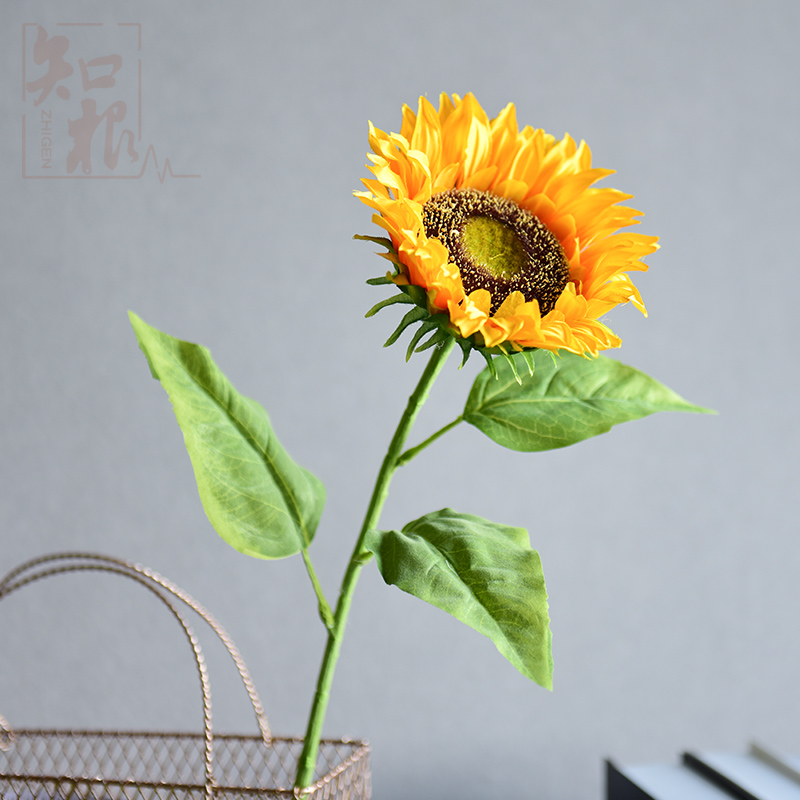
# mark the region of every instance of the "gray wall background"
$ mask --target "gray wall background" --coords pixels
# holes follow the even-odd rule
[[[328,485],[328,503],[312,553],[327,593],[335,592],[390,432],[425,362],[380,346],[399,318],[393,309],[367,321],[362,314],[384,294],[363,281],[383,269],[371,246],[349,238],[372,230],[368,210],[351,196],[364,172],[368,118],[385,130],[399,130],[401,103],[472,90],[492,116],[513,100],[520,122],[589,141],[597,165],[618,170],[606,183],[631,193],[645,216],[640,231],[662,237],[648,273],[638,278],[651,317],[623,307],[609,321],[625,342],[617,356],[720,414],[713,417],[662,414],[562,451],[529,455],[506,452],[464,425],[397,477],[382,522],[393,527],[444,505],[527,528],[542,557],[550,595],[556,671],[552,694],[524,680],[484,639],[446,615],[386,586],[370,566],[359,584],[325,732],[363,736],[372,741],[376,799],[542,797],[560,800],[601,797],[601,758],[611,755],[623,762],[668,761],[683,748],[740,749],[752,738],[798,753],[798,681],[797,392],[797,156],[800,7],[794,2],[503,2],[309,3],[124,2],[19,2],[2,6],[2,256],[0,295],[0,570],[56,548],[97,550],[141,561],[173,579],[217,614],[244,652],[278,733],[301,733],[324,641],[300,559],[265,563],[239,556],[215,535],[203,513],[169,402],[149,374],[125,315],[130,308],[164,331],[207,345],[240,391],[264,403],[286,448]],[[110,579],[71,576],[19,592],[0,606],[0,711],[15,725],[200,729],[199,695],[185,643],[152,598]],[[133,181],[24,180],[21,176],[21,34],[23,22],[141,22],[144,136],[180,170],[202,177],[160,181],[153,170]],[[479,364],[457,371],[453,361],[433,391],[414,438],[422,438],[459,413]],[[243,694],[213,641],[208,643],[219,730],[254,730]]]

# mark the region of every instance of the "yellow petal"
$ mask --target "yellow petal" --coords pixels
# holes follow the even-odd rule
[[[628,233],[625,229],[638,222],[641,212],[621,204],[631,195],[595,184],[614,171],[592,167],[590,148],[567,135],[560,139],[530,126],[518,129],[515,105],[509,104],[491,121],[472,94],[463,96],[440,94],[438,110],[425,98],[419,98],[416,112],[404,105],[400,134],[388,134],[369,124],[370,166],[371,177],[363,180],[364,190],[354,194],[376,212],[373,220],[389,234],[401,262],[400,272],[392,280],[409,282],[426,290],[429,308],[446,312],[462,337],[478,336],[487,346],[534,347],[593,355],[620,344],[619,340],[598,318],[618,305],[630,303],[646,314],[644,304],[629,274],[647,268],[642,259],[658,248],[657,238]],[[551,311],[543,319],[536,300],[527,301],[519,291],[510,292],[492,316],[490,295],[486,290],[476,290],[466,298],[457,265],[442,243],[426,236],[422,219],[423,208],[433,194],[466,187],[509,199],[537,217],[560,242],[569,260],[569,283]]]

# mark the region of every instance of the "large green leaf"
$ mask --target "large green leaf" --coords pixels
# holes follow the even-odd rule
[[[294,555],[309,545],[315,533],[325,501],[325,488],[316,477],[295,463],[281,446],[273,431],[266,411],[254,401],[239,394],[215,364],[208,350],[198,345],[176,339],[153,328],[131,312],[130,318],[140,346],[148,361],[153,377],[159,380],[169,396],[193,466],[199,492],[207,516],[221,537],[238,551],[250,556],[272,559]]]
[[[531,548],[527,532],[523,529],[497,524],[473,515],[461,514],[449,509],[443,509],[409,523],[400,531],[369,531],[365,546],[375,555],[378,567],[385,581],[445,611],[491,639],[500,651],[522,674],[547,688],[552,688],[552,661],[547,596],[539,554]]]
[[[533,354],[535,365],[534,374],[529,376],[528,365],[517,356],[517,373],[503,357],[495,359],[496,379],[486,367],[478,376],[467,400],[463,418],[502,446],[519,451],[539,451],[563,447],[608,431],[613,425],[641,418],[660,411],[714,413],[687,402],[672,390],[645,374],[614,360],[601,356],[590,360],[567,352],[555,359],[546,351],[538,351]]]

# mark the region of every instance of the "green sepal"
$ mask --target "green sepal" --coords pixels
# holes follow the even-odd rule
[[[389,261],[396,267],[395,274],[399,274],[399,269],[402,265],[397,254],[393,251],[385,253],[377,253],[378,256]]]
[[[476,348],[481,355],[487,363],[487,368],[492,377],[496,379],[498,378],[498,373],[493,361],[493,356],[487,349],[483,348]]]
[[[523,350],[521,353],[521,357],[525,362],[528,369],[529,376],[532,377],[535,371],[535,360],[533,356],[533,352],[530,350]]]
[[[474,349],[470,341],[462,338],[458,338],[457,342],[461,348],[462,352],[462,358],[460,366],[459,364],[459,369],[463,368],[466,364],[470,356],[473,349]]]
[[[414,301],[406,294],[401,292],[401,293],[391,296],[375,304],[365,315],[366,318],[372,317],[384,308],[397,303],[406,304],[410,304]]]
[[[466,364],[473,350],[478,350],[484,358],[493,375],[497,374],[491,360],[498,355],[510,357],[508,351],[501,345],[490,348],[484,346],[480,334],[475,334],[469,337],[461,337],[451,324],[447,312],[432,313],[428,306],[427,291],[421,287],[406,283],[396,284],[389,276],[367,279],[368,285],[382,285],[393,284],[417,306],[425,310],[426,314],[416,314],[414,321],[422,321],[426,329],[415,334],[412,345],[407,349],[406,362],[416,352],[420,352],[439,343],[444,340],[444,336],[438,333],[421,346],[417,345],[435,326],[446,332],[457,341],[462,351],[462,359],[459,369]],[[390,238],[355,234],[353,238],[374,243],[386,248],[387,252],[377,254],[395,264],[395,276],[400,275],[402,267],[397,252]],[[380,310],[392,304],[406,302],[395,296],[377,304],[367,313],[367,317],[372,316]],[[394,344],[408,325],[407,315],[383,346]],[[530,375],[534,367],[529,360],[529,352],[525,350],[526,364]],[[434,325],[428,325],[427,316]]]
[[[400,336],[405,330],[409,326],[424,319],[428,316],[428,312],[418,306],[415,306],[406,313],[396,329],[385,342],[383,346],[388,347],[395,343]]]
[[[313,539],[325,503],[325,488],[315,476],[295,463],[279,443],[265,410],[254,401],[239,394],[215,364],[208,350],[198,345],[173,338],[150,326],[130,311],[130,320],[154,378],[160,381],[169,397],[193,466],[199,494],[206,514],[219,535],[230,545],[246,555],[268,559],[284,558],[305,550]]]
[[[422,307],[427,308],[427,293],[420,287],[408,284],[398,286],[398,288],[410,297],[414,303]]]
[[[376,253],[381,257],[391,262],[395,267],[395,274],[399,274],[400,267],[402,266],[397,252],[390,238],[356,234],[352,237],[357,240],[368,241],[386,248],[387,252]],[[385,282],[393,282],[389,280]]]
[[[449,338],[451,335],[446,329],[439,328],[429,339],[415,348],[414,353],[420,353],[437,345]]]
[[[354,240],[368,241],[386,248],[391,251],[396,251],[390,238],[356,234],[352,236]]]
[[[428,306],[428,298],[426,290],[421,287],[406,283],[396,284],[389,276],[367,279],[368,285],[395,285],[400,293],[379,302],[367,312],[366,317],[374,316],[380,310],[396,303],[413,303],[421,310],[417,312],[408,312],[384,344],[384,347],[394,344],[410,325],[420,322],[421,326],[414,334],[406,352],[406,362],[416,352],[421,352],[442,342],[449,336],[454,338],[462,348],[461,368],[466,363],[472,349],[483,350],[485,359],[489,350],[475,343],[475,337],[462,338],[452,326],[447,312],[431,312]],[[356,234],[353,239],[373,242],[386,248],[388,252],[377,254],[395,263],[395,275],[399,275],[402,267],[397,252],[389,238],[360,235]],[[420,345],[421,340],[436,328],[441,329]],[[494,348],[492,352],[505,353],[504,348]],[[487,362],[491,363],[491,359],[487,357]]]
[[[406,351],[405,360],[409,361],[414,352],[417,345],[425,335],[436,328],[436,324],[430,319],[426,319],[414,333],[410,341]]]
[[[406,354],[406,362],[415,353],[422,352],[445,341],[449,338],[459,339],[451,329],[448,315],[443,312],[430,315],[416,332],[409,345]],[[432,331],[433,335],[427,340],[421,344],[418,343]]]
[[[524,675],[546,688],[552,688],[552,659],[547,596],[539,554],[531,548],[528,534],[524,529],[498,524],[476,516],[443,509],[409,523],[400,531],[369,530],[364,544],[375,556],[378,568],[385,582],[445,611],[492,640],[502,655]]]
[[[517,384],[522,385],[522,380],[518,371],[515,360],[512,356],[505,352],[503,352],[503,356],[508,364],[517,383]]]
[[[463,416],[465,421],[476,427],[496,442],[510,449],[526,452],[540,451],[564,447],[608,431],[616,424],[642,418],[660,411],[715,413],[690,403],[656,380],[624,364],[602,356],[591,359],[564,352],[557,360],[549,351],[538,350],[533,353],[534,373],[520,380],[517,363],[529,357],[522,354],[499,360],[478,375],[468,397]]]

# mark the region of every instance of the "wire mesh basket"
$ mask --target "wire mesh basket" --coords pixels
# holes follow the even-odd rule
[[[145,567],[105,556],[80,553],[57,553],[25,562],[0,579],[0,599],[43,578],[79,571],[112,573],[131,579],[157,596],[177,620],[192,649],[202,691],[204,732],[195,734],[54,730],[15,730],[0,716],[0,800],[218,800],[307,797],[311,800],[369,800],[372,794],[368,743],[348,739],[322,740],[317,758],[315,783],[301,790],[292,788],[304,740],[272,736],[259,698],[244,661],[227,633],[204,608],[171,582]],[[260,735],[242,736],[213,734],[211,723],[211,695],[205,661],[197,638],[186,617],[186,606],[205,621],[217,635],[232,658],[253,706]]]

